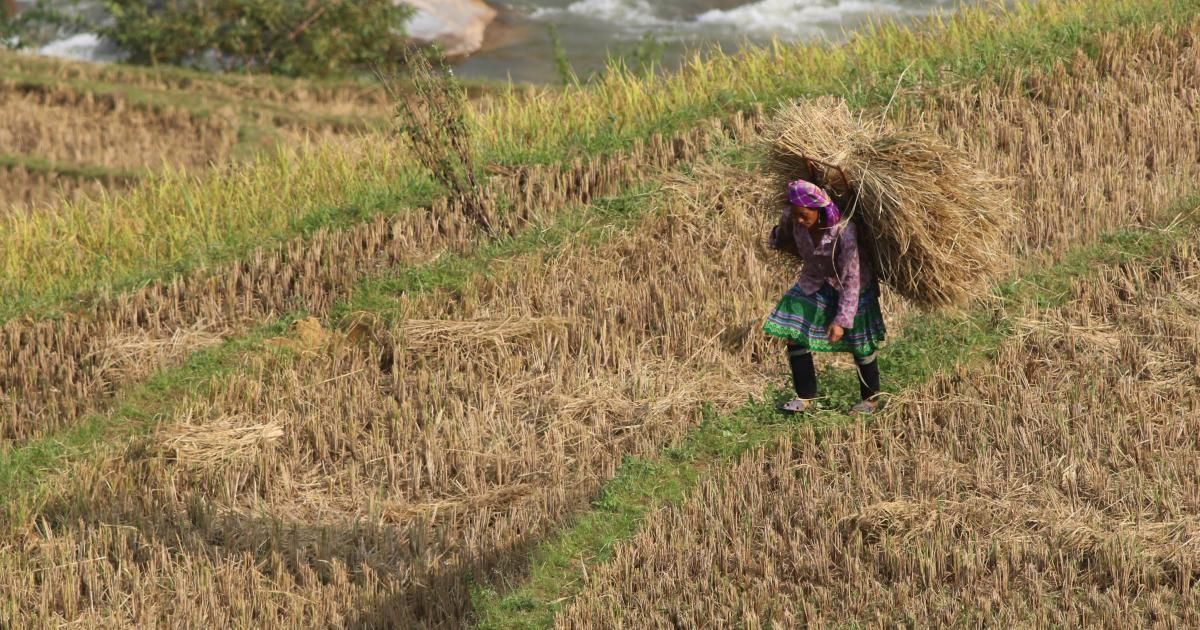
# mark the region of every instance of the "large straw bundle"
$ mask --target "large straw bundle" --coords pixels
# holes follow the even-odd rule
[[[847,217],[857,222],[864,248],[881,280],[923,309],[962,305],[987,290],[990,278],[1005,267],[1003,235],[1015,216],[1002,181],[975,168],[968,156],[929,132],[897,128],[882,118],[854,117],[844,101],[827,96],[815,100],[798,102],[782,107],[764,132],[774,190],[778,191],[780,204],[786,203],[786,182],[804,178],[826,187]]]

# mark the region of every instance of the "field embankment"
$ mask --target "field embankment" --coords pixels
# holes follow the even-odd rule
[[[97,423],[129,428],[111,441],[32,470],[7,470],[72,435],[73,422],[47,412],[48,426],[15,422],[0,471],[15,481],[0,542],[1,616],[16,625],[272,625],[459,626],[478,617],[468,587],[525,565],[528,551],[594,497],[626,456],[651,458],[698,426],[706,400],[720,414],[759,392],[778,358],[756,326],[788,280],[771,274],[758,247],[769,217],[744,135],[713,125],[694,141],[665,190],[657,191],[638,175],[609,188],[565,175],[555,167],[526,167],[500,176],[496,216],[512,239],[488,242],[449,212],[401,214],[299,240],[279,260],[263,255],[195,285],[185,280],[112,299],[129,318],[103,325],[65,318],[86,339],[91,324],[110,341],[122,330],[161,335],[98,363],[114,367],[108,386],[78,390],[81,401],[113,388],[119,405]],[[1023,218],[1011,243],[1025,270],[1049,265],[1113,232],[1162,221],[1175,202],[1193,191],[1200,168],[1196,16],[1175,22],[1177,4],[1121,3],[1122,29],[1103,33],[1109,3],[1050,3],[1011,18],[1007,41],[1029,42],[1059,15],[1072,37],[996,58],[985,42],[973,58],[987,69],[935,83],[929,77],[966,62],[936,55],[900,89],[888,112],[902,124],[922,122],[970,151],[992,172],[1012,178]],[[310,308],[341,326],[303,326],[277,350],[235,355],[233,369],[207,374],[142,408],[118,391],[136,386],[167,340],[193,343],[177,332],[211,317],[245,331],[288,310]],[[559,584],[561,601],[521,603],[554,614],[581,585],[589,589],[562,621],[606,621],[603,594],[627,597],[629,619],[659,620],[613,584],[644,555],[679,570],[651,582],[695,575],[679,557],[707,544],[698,533],[693,547],[622,548],[611,567],[591,567],[588,580]],[[985,482],[1000,484],[994,452],[961,453],[976,427],[957,405],[924,405],[912,394],[898,398],[885,422],[937,412],[963,425],[966,437],[933,436],[906,451],[900,435],[894,464],[876,456],[870,463],[891,471],[937,447],[977,464],[955,468],[961,493]],[[1171,310],[1153,297],[1194,291],[1194,250],[1179,248],[1177,274],[1130,271],[1130,279],[1155,277],[1138,305]],[[889,79],[870,106],[885,106],[907,61],[862,58],[874,48],[863,44],[828,53],[888,71],[852,89],[862,100]],[[879,479],[828,469],[807,474],[834,476],[872,502],[848,507],[843,495],[824,495],[831,517],[864,510],[877,499]],[[952,48],[961,27],[1003,38],[995,25],[967,12],[961,25],[910,46]],[[924,364],[915,347],[901,343],[883,365],[898,376],[951,366]],[[668,143],[627,164],[657,172],[679,160],[681,150]],[[49,320],[30,324],[52,343],[27,366],[50,366],[63,337]],[[709,481],[680,514],[699,515],[706,500],[722,508],[722,482]],[[1167,340],[1144,351],[1149,361],[1178,361],[1196,349]],[[991,424],[998,445],[1025,440],[1002,413]],[[901,304],[888,303],[899,340],[915,334]],[[1028,336],[990,368],[1011,377]],[[444,268],[490,247],[504,250],[452,275]],[[556,234],[552,245],[516,246],[532,227]],[[823,600],[871,619],[871,608],[847,608],[832,577]],[[771,487],[771,473],[755,474],[757,453],[744,470],[748,487]],[[745,558],[773,552],[749,535],[736,538]],[[969,320],[1000,337],[1009,313]],[[1036,462],[1076,448],[1060,440],[1023,461]],[[780,522],[787,510],[761,501],[763,525]],[[652,535],[675,517],[666,509],[647,522]],[[786,608],[757,608],[762,598],[743,600],[758,618]],[[626,177],[622,161],[586,163]],[[902,569],[915,560],[879,542]],[[711,595],[735,597],[717,573]],[[968,380],[939,376],[929,387],[949,387]],[[958,549],[959,539],[939,534],[939,549]],[[1049,487],[1034,486],[1030,496],[1054,497]],[[910,41],[885,28],[885,43]],[[791,493],[815,491],[798,483],[781,487]],[[543,173],[543,199],[529,173]],[[1121,571],[1133,554],[1104,565]],[[221,331],[198,331],[197,346]],[[880,602],[891,595],[882,588],[869,592]],[[935,564],[915,580],[953,565]],[[147,313],[163,322],[142,329]],[[1035,385],[1068,387],[1048,377]],[[1020,534],[1019,509],[1008,521]],[[766,589],[749,574],[746,588]]]

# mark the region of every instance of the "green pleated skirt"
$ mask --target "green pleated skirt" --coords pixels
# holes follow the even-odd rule
[[[805,294],[798,284],[786,293],[764,324],[764,332],[815,352],[848,352],[859,358],[868,357],[877,351],[886,337],[886,330],[879,300],[879,286],[875,284],[864,288],[860,296],[853,327],[846,329],[843,338],[836,343],[830,343],[828,336],[828,328],[837,316],[839,293],[828,284],[813,294]]]

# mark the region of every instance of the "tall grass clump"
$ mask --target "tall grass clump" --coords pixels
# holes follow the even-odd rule
[[[379,75],[393,98],[399,102],[396,114],[396,127],[416,161],[444,188],[454,205],[486,231],[492,231],[488,220],[467,120],[468,103],[464,89],[446,68],[435,68],[429,56],[418,54],[410,56],[409,67],[410,82],[407,90]]]

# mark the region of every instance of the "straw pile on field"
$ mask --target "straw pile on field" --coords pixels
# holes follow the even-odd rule
[[[933,308],[961,305],[986,290],[992,278],[1007,265],[1002,237],[1014,214],[1002,180],[980,170],[967,155],[929,132],[897,128],[881,117],[854,116],[842,99],[825,97],[795,102],[781,107],[764,132],[773,189],[778,191],[780,202],[786,204],[786,182],[803,178],[825,187],[849,219],[856,221],[881,280],[922,308]]]

